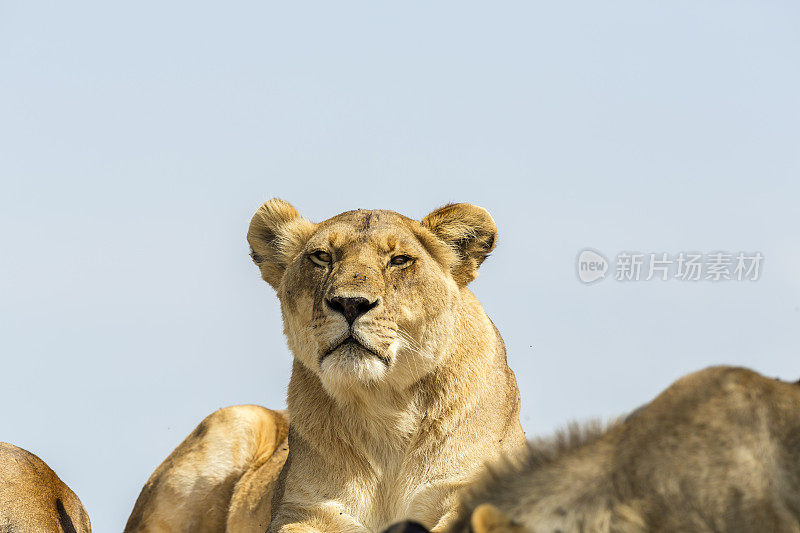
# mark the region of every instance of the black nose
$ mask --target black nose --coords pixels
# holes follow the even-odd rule
[[[372,302],[363,297],[334,297],[326,300],[328,306],[333,310],[342,314],[350,326],[360,316],[372,309],[377,305],[377,299]]]
[[[408,521],[396,524],[383,532],[385,533],[428,533],[428,530],[421,525],[415,522]]]

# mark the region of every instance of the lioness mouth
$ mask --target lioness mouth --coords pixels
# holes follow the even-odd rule
[[[355,345],[360,347],[376,357],[388,366],[389,362],[387,358],[379,354],[358,340],[352,335],[350,335],[324,353],[320,360],[320,363],[329,355],[341,347],[348,345]]]

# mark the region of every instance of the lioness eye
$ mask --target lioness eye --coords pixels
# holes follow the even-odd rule
[[[401,265],[405,264],[411,260],[412,259],[408,256],[404,255],[393,256],[390,262],[393,265]]]
[[[331,261],[331,255],[324,251],[319,251],[312,253],[309,257],[311,261],[321,266],[327,266]]]

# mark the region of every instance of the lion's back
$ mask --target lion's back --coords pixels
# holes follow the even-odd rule
[[[79,499],[71,489],[65,484],[47,464],[34,454],[11,444],[0,443],[0,511],[0,527],[5,531],[33,531],[50,532],[73,531],[77,533],[86,533],[91,531],[89,517]]]

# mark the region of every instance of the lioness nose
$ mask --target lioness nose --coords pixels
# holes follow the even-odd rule
[[[334,297],[326,300],[327,305],[333,310],[342,314],[350,326],[359,317],[375,307],[377,304],[377,299],[371,302],[367,298],[361,297]]]

